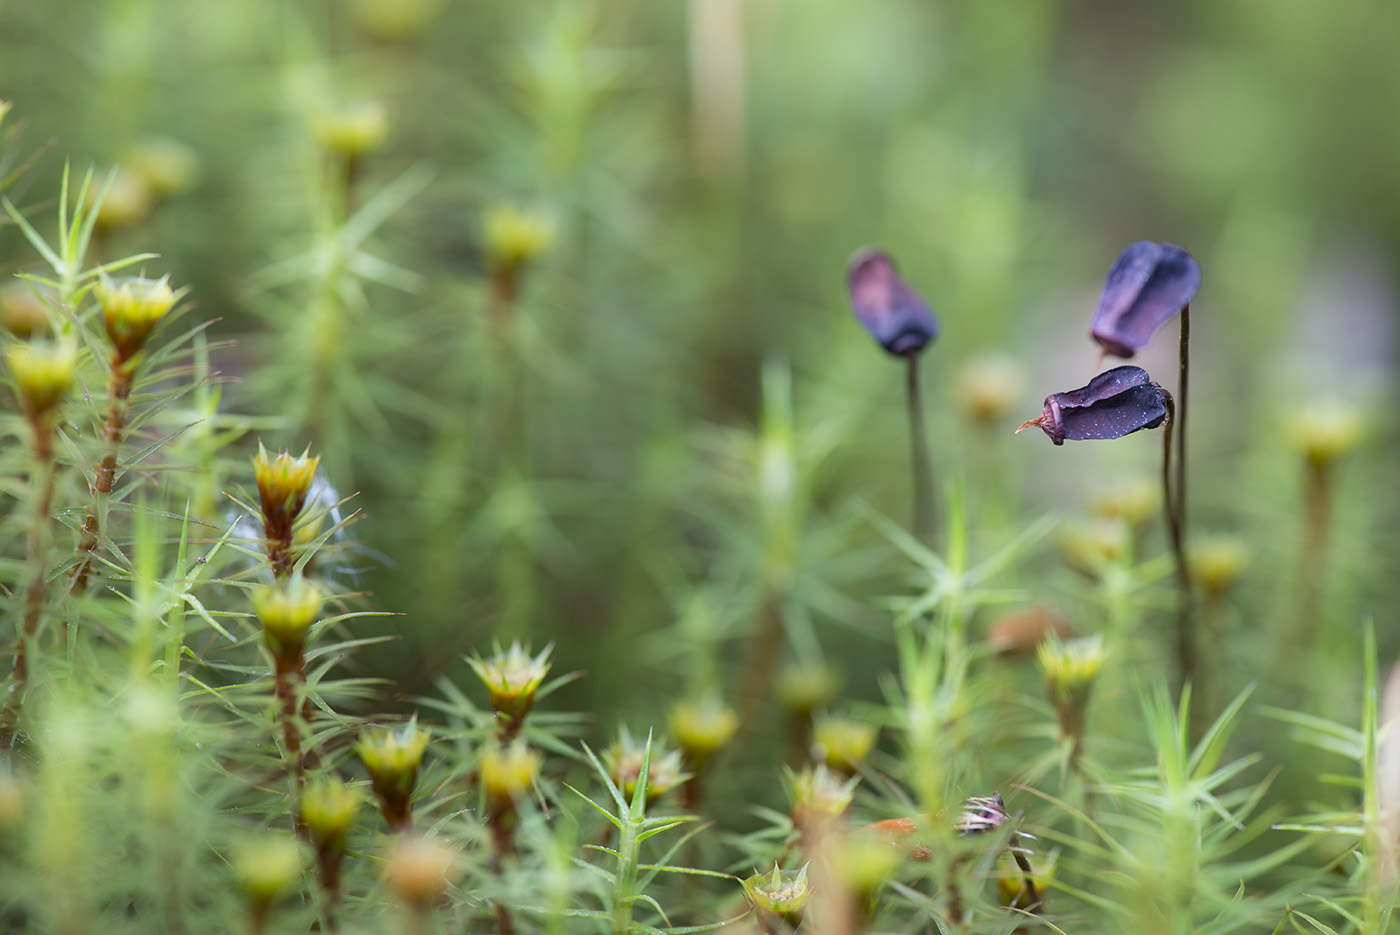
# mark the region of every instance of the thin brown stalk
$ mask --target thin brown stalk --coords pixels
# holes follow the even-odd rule
[[[120,352],[115,352],[112,359],[107,412],[103,433],[104,453],[98,465],[91,490],[95,502],[89,506],[78,548],[80,552],[87,553],[73,571],[74,589],[79,592],[86,588],[92,564],[91,554],[98,548],[101,534],[98,503],[111,494],[115,481],[119,450],[124,439],[126,423],[129,413],[129,400],[134,380],[134,368]]]
[[[50,519],[57,467],[53,457],[53,427],[40,415],[31,420],[34,437],[38,491],[29,531],[28,558],[31,565],[31,577],[25,592],[23,614],[12,652],[13,662],[4,706],[0,711],[0,747],[8,747],[17,726],[30,671],[29,659],[30,645],[37,632],[46,601]]]

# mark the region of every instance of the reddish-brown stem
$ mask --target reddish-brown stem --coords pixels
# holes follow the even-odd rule
[[[302,748],[300,699],[298,689],[304,682],[305,659],[299,652],[294,659],[277,658],[275,676],[275,695],[279,703],[279,718],[285,751],[298,800],[305,784],[305,761]]]
[[[52,505],[56,471],[53,455],[53,427],[41,414],[31,418],[37,467],[38,492],[29,533],[28,556],[33,567],[30,581],[25,591],[24,610],[13,649],[13,664],[4,706],[0,711],[0,746],[8,747],[17,725],[29,676],[29,645],[36,634],[43,611],[47,592],[48,548],[48,527]]]
[[[107,414],[103,432],[104,453],[96,471],[91,491],[95,501],[111,494],[115,481],[119,450],[124,438],[126,422],[129,412],[129,402],[134,380],[134,370],[128,358],[117,350],[112,357]],[[85,553],[93,553],[99,545],[101,531],[96,501],[87,511],[78,550]],[[86,554],[74,570],[74,589],[78,591],[85,589],[91,568],[91,556]]]
[[[758,631],[753,638],[749,665],[744,682],[742,701],[743,709],[739,723],[752,728],[756,727],[761,709],[768,698],[773,675],[782,641],[783,630],[780,598],[770,590],[759,609]]]

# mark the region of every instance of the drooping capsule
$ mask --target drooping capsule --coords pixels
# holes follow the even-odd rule
[[[1122,366],[1098,374],[1084,387],[1047,396],[1041,416],[1022,424],[1017,433],[1032,425],[1040,427],[1056,446],[1068,440],[1112,439],[1161,425],[1167,417],[1168,394],[1140,367]]]
[[[1201,282],[1201,272],[1198,263],[1185,249],[1174,244],[1140,241],[1130,245],[1119,256],[1108,273],[1090,334],[1103,347],[1104,353],[1129,359],[1150,341],[1156,330],[1176,315],[1195,297]]]
[[[918,353],[938,336],[938,322],[923,298],[898,276],[892,259],[882,250],[866,248],[853,255],[847,266],[848,288],[856,317],[861,325],[893,356],[909,356]]]

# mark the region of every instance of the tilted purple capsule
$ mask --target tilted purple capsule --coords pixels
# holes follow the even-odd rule
[[[1098,374],[1084,387],[1047,396],[1041,416],[1022,424],[1017,433],[1032,425],[1040,427],[1056,446],[1068,440],[1112,439],[1161,425],[1167,416],[1167,393],[1140,367],[1122,366]]]
[[[1090,333],[1108,354],[1129,359],[1148,343],[1156,330],[1177,314],[1195,297],[1201,283],[1201,273],[1198,263],[1186,250],[1173,244],[1141,241],[1131,245],[1122,252],[1110,269]]]
[[[924,300],[897,275],[892,259],[883,251],[865,248],[852,256],[847,269],[848,288],[856,317],[862,326],[892,355],[907,356],[918,353],[938,335],[938,322]]]

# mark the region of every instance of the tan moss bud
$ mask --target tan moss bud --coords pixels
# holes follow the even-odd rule
[[[405,836],[396,842],[384,863],[383,878],[398,899],[417,912],[425,912],[445,895],[459,873],[460,863],[457,852],[443,842],[432,839]]]

